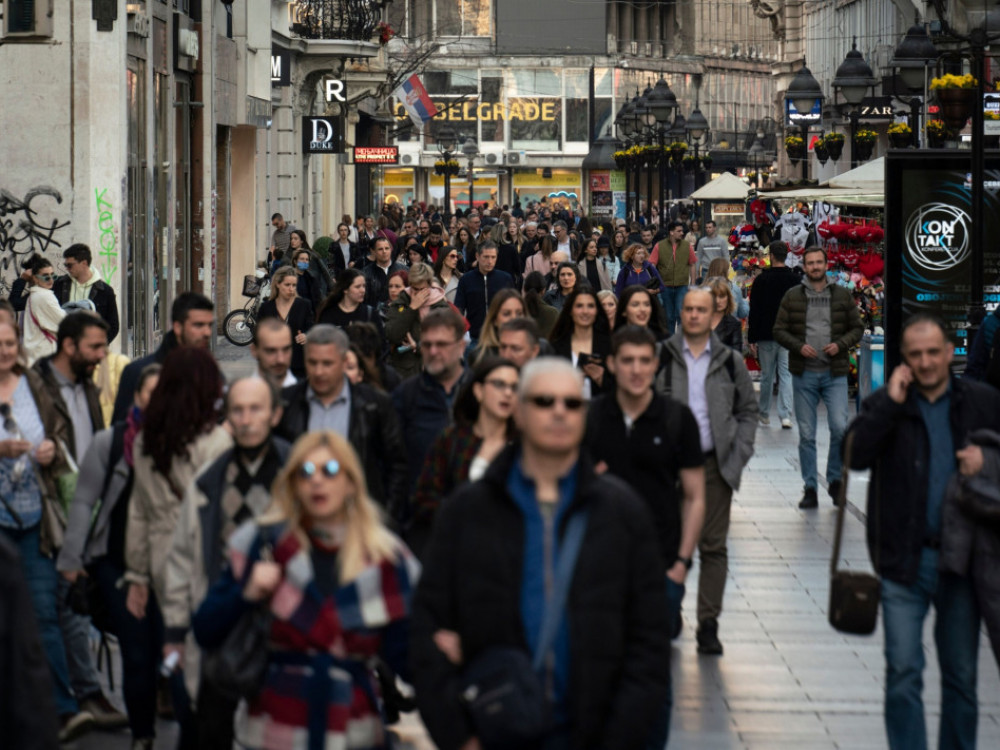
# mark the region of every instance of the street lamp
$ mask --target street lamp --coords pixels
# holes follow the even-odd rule
[[[474,204],[473,196],[475,175],[474,174],[474,161],[479,152],[478,146],[475,138],[470,136],[465,141],[462,146],[462,152],[468,160],[469,194],[469,209],[471,210]]]
[[[925,27],[917,23],[911,27],[895,49],[889,64],[891,68],[898,71],[898,75],[910,95],[909,101],[905,100],[910,108],[910,124],[914,147],[920,147],[920,129],[919,116],[921,107],[926,98],[928,69],[937,62],[938,52]]]
[[[699,177],[701,173],[700,149],[702,141],[706,136],[709,130],[709,123],[697,105],[688,118],[686,124],[687,133],[694,147],[695,169],[694,187],[696,191],[700,187],[699,182]]]
[[[809,124],[806,118],[812,111],[818,100],[821,109],[825,97],[818,83],[803,61],[803,66],[796,74],[790,83],[784,95],[784,99],[794,105],[799,114],[803,118],[801,128],[803,141],[808,149],[808,134]],[[808,178],[808,159],[802,159],[802,176],[804,180]]]
[[[652,88],[647,82],[647,86],[643,93],[633,100],[633,111],[634,133],[639,143],[653,143],[653,133],[652,128],[655,124],[655,116],[649,105],[649,97],[652,93]],[[647,219],[651,220],[653,177],[653,171],[647,160]],[[638,189],[637,191],[637,209],[639,206]]]
[[[668,125],[674,113],[678,111],[679,107],[676,97],[662,75],[647,97],[647,109],[652,113],[654,122],[652,124],[655,129],[657,143],[659,147],[658,159],[659,169],[659,184],[661,213],[666,205],[667,191],[667,164],[666,153],[664,149]]]
[[[844,60],[838,68],[832,83],[834,90],[842,96],[846,102],[850,124],[851,144],[851,168],[855,168],[858,164],[857,153],[857,145],[855,141],[857,125],[860,113],[858,107],[863,100],[866,94],[877,82],[871,68],[858,50],[855,39],[852,43],[852,48],[847,54]]]
[[[451,172],[448,163],[453,155],[457,140],[457,135],[453,128],[449,126],[444,126],[438,130],[436,140],[436,145],[445,163],[444,172],[444,224],[447,228],[450,216],[451,208],[450,199],[451,177]]]
[[[762,131],[759,130],[751,147],[748,152],[748,156],[751,157],[754,173],[754,189],[758,188],[760,183],[759,166],[759,160],[764,157],[766,152],[763,144]]]

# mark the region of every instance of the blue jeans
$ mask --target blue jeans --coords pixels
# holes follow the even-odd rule
[[[26,582],[30,593],[40,638],[47,660],[54,689],[56,709],[60,716],[77,713],[78,705],[71,688],[66,653],[59,621],[57,593],[59,588],[59,577],[53,560],[42,555],[40,551],[40,527],[36,526],[23,531],[6,528],[0,529],[17,548]]]
[[[79,701],[101,696],[102,690],[92,654],[90,638],[91,622],[89,617],[75,613],[67,603],[67,597],[72,584],[60,576],[58,586],[59,621],[63,637],[71,685],[74,693]]]
[[[794,405],[799,432],[799,455],[802,479],[806,488],[817,489],[817,459],[816,446],[817,408],[821,398],[827,409],[830,440],[826,471],[827,483],[840,479],[842,463],[841,456],[841,444],[848,422],[847,376],[831,376],[829,370],[819,371],[805,370],[802,375],[793,375]]]
[[[935,606],[936,618],[934,633],[941,675],[941,716],[938,745],[941,750],[972,750],[977,744],[977,665],[979,641],[980,614],[970,579],[938,571],[938,552],[925,548],[922,553],[917,582],[908,586],[883,579],[881,586],[885,636],[886,680],[885,722],[890,748],[894,750],[925,750],[927,746],[926,727],[922,699],[922,674],[925,663],[922,639],[924,621],[931,603]]]
[[[770,411],[773,383],[776,374],[778,378],[778,395],[777,412],[780,420],[790,419],[792,414],[792,378],[788,368],[788,351],[774,341],[761,341],[756,344],[761,371],[759,405],[759,409],[762,416],[768,416]]]
[[[683,305],[683,300],[689,288],[686,284],[681,286],[665,286],[660,295],[661,303],[664,308],[666,318],[667,332],[668,336],[673,334],[675,330],[675,326],[679,324]]]

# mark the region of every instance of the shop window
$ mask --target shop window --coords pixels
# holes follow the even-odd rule
[[[494,116],[498,111],[502,112],[503,94],[503,80],[501,71],[482,71],[482,92],[480,96],[480,102],[486,107],[485,111],[489,113],[488,118],[480,117],[481,137],[482,142],[504,142],[504,118]]]
[[[2,0],[2,22],[3,36],[9,38],[26,37],[51,37],[53,32],[52,24],[53,10],[52,0]]]
[[[567,98],[565,102],[566,106],[566,141],[589,141],[589,126],[588,122],[589,110],[589,101],[585,98]]]
[[[554,151],[561,149],[562,99],[534,97],[532,98],[510,98],[507,102],[507,115],[510,125],[511,148],[515,150]]]
[[[435,0],[435,31],[438,36],[463,36],[486,37],[492,36],[492,15],[491,0]]]

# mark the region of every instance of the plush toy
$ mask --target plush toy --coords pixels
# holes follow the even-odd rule
[[[866,277],[873,280],[881,275],[884,270],[884,261],[882,257],[873,251],[868,251],[859,257],[857,264],[858,270]]]

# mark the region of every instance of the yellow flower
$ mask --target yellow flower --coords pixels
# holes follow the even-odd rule
[[[970,74],[960,75],[946,74],[942,76],[932,79],[930,86],[930,90],[951,89],[971,89],[976,87],[977,83],[976,79]]]

